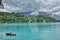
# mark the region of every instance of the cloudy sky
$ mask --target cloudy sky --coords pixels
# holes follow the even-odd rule
[[[6,10],[12,11],[18,11],[23,12],[30,11],[34,11],[38,9],[39,5],[33,0],[3,0],[3,3]],[[11,10],[11,9],[12,9],[13,10]]]
[[[46,11],[53,14],[58,15],[60,16],[60,0],[4,0],[1,2],[3,2],[5,9],[5,11],[10,11],[21,12],[25,12],[34,11],[32,12],[39,11],[43,11],[41,10]]]

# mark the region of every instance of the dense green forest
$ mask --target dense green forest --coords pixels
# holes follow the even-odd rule
[[[12,13],[6,12],[0,12],[0,23],[14,23],[27,22],[57,22],[59,21],[55,19],[50,17],[49,15],[42,15],[32,16],[34,15],[27,16],[22,13],[18,13],[10,12]]]

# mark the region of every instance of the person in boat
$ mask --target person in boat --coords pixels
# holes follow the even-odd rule
[[[9,32],[5,34],[8,36],[16,36],[16,33]]]

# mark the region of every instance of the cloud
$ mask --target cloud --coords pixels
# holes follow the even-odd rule
[[[59,11],[60,7],[60,5],[58,6],[57,6],[49,10],[49,12],[58,11]]]
[[[33,11],[37,10],[39,6],[38,5],[35,1],[31,0],[3,0],[4,7],[9,10],[11,11],[17,11],[17,10],[21,12],[22,11]],[[12,9],[13,10],[11,10],[11,9]]]
[[[54,13],[52,14],[56,15],[60,16],[60,10],[59,12]]]
[[[34,11],[38,9],[39,11],[42,7],[42,9],[48,9],[49,10],[53,8],[58,5],[60,5],[60,1],[58,0],[3,0],[4,5],[6,6],[6,5],[10,7],[11,8],[6,8],[10,10],[11,10],[12,7],[12,10],[17,10],[24,11],[29,11],[27,10],[31,11]],[[15,9],[15,8],[16,8],[17,9]]]
[[[3,12],[7,12],[7,10],[5,9],[0,9],[0,13],[2,11]]]
[[[33,13],[36,12],[41,11],[48,12],[54,14],[59,14],[60,6],[60,0],[3,0],[4,7],[6,11],[11,11],[24,12],[33,11]]]
[[[34,12],[29,15],[35,15],[35,16],[40,14],[38,12]]]

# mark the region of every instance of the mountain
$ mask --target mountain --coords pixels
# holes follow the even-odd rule
[[[41,15],[47,15],[49,13],[45,12],[34,12],[29,15],[36,15],[34,16]]]
[[[33,12],[29,11],[31,12],[19,12],[21,13],[27,16],[28,16]]]

